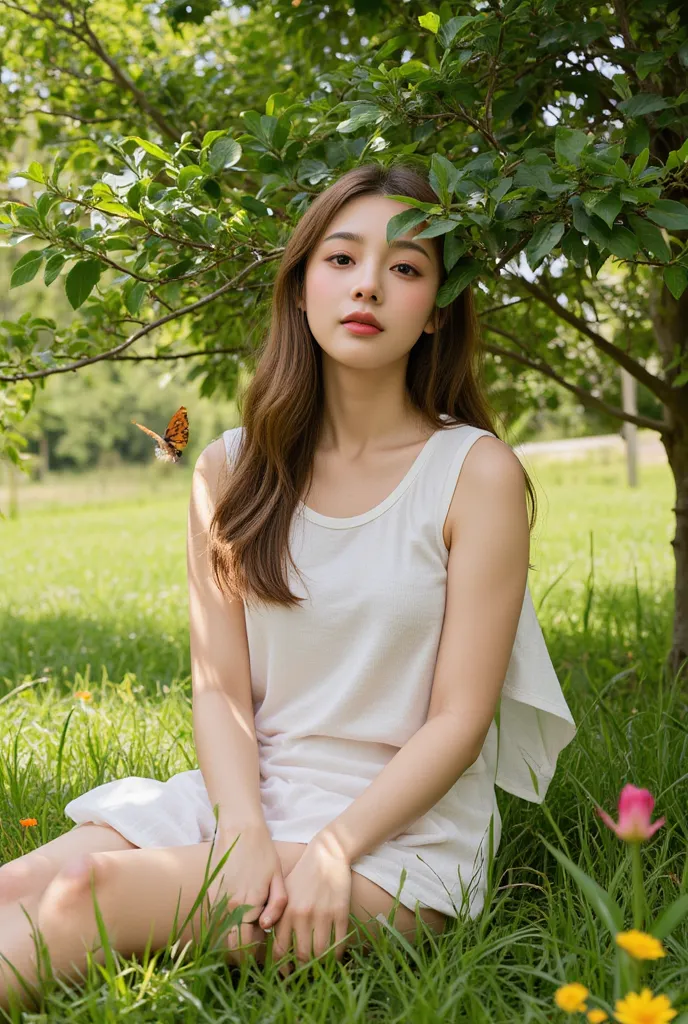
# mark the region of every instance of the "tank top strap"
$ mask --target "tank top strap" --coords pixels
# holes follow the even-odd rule
[[[226,455],[228,464],[231,466],[235,457],[238,453],[239,446],[243,435],[243,427],[242,425],[225,430],[222,435],[225,446]]]

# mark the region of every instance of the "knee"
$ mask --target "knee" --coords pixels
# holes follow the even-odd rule
[[[95,854],[82,854],[66,865],[55,876],[45,889],[38,906],[37,923],[39,930],[54,934],[73,929],[75,922],[85,916],[94,919],[93,897],[99,898],[112,870]]]
[[[31,866],[24,858],[20,857],[0,867],[0,905],[16,900],[41,885],[45,873]]]

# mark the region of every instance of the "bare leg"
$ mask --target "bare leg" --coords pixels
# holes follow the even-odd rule
[[[8,1007],[6,990],[23,991],[10,963],[26,978],[35,977],[36,950],[34,933],[41,896],[58,872],[81,855],[102,851],[129,851],[137,848],[109,826],[88,823],[71,830],[34,850],[7,863],[0,867],[0,1006]]]
[[[36,923],[46,942],[53,970],[58,975],[74,979],[85,969],[87,948],[98,963],[104,962],[93,904],[93,888],[111,945],[123,956],[142,955],[148,946],[152,951],[164,948],[172,935],[176,917],[176,937],[183,946],[188,940],[194,943],[200,938],[201,908],[191,911],[204,882],[211,843],[202,843],[189,846],[142,849],[120,852],[99,852],[73,864],[74,872],[60,871],[40,899]],[[382,926],[373,919],[380,913],[386,916],[394,901],[390,894],[354,871],[352,875],[352,912],[374,933]],[[275,842],[284,875],[289,873],[305,848],[304,844]],[[394,925],[411,939],[415,934],[415,915],[407,908],[399,906]],[[22,974],[31,985],[37,982],[36,964],[23,962]],[[218,875],[207,891],[211,903],[225,890]],[[262,963],[267,943],[264,938],[252,948],[257,961]],[[255,929],[242,925],[241,941],[250,942]],[[426,910],[421,914],[430,924],[433,917],[443,920],[442,915]],[[7,995],[0,977],[0,1005],[6,1005]],[[203,907],[203,925],[208,925],[207,905]],[[358,939],[350,936],[344,946],[355,944]],[[227,959],[232,960],[229,949]]]
[[[2,917],[2,905],[13,902],[24,896],[40,895],[60,870],[80,855],[102,851],[116,851],[136,849],[136,847],[110,826],[85,823],[25,854],[0,866],[0,921]]]

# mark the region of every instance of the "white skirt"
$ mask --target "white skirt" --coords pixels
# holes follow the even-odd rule
[[[352,869],[381,887],[415,913],[416,904],[435,909],[450,917],[479,915],[484,903],[490,817],[493,821],[493,853],[497,851],[501,833],[501,822],[491,778],[480,772],[463,777],[461,808],[464,821],[453,822],[435,835],[406,833],[382,844],[353,862]],[[111,826],[138,848],[192,845],[213,840],[215,820],[201,771],[195,769],[177,773],[166,781],[134,776],[108,782],[84,793],[67,803],[64,813],[78,825],[90,822]],[[266,803],[266,824],[274,841],[308,843],[322,827],[311,822],[272,817]],[[399,888],[403,868],[407,874],[401,892]]]

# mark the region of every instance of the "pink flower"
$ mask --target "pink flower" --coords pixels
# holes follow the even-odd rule
[[[618,805],[618,824],[614,822],[608,814],[599,807],[596,808],[597,813],[619,838],[628,841],[639,841],[649,839],[665,822],[665,817],[660,818],[652,824],[650,820],[655,801],[649,790],[638,788],[629,783],[624,786],[621,792]]]

